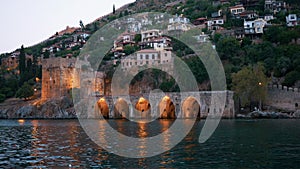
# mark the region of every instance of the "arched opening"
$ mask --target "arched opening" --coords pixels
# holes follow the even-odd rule
[[[125,100],[121,98],[119,99],[118,99],[114,106],[114,114],[115,118],[127,118],[128,120],[129,116],[129,106]]]
[[[97,104],[99,109],[99,113],[101,113],[104,118],[108,119],[109,117],[109,107],[105,99],[106,98],[100,98],[97,102]]]
[[[159,108],[160,118],[163,119],[174,119],[176,118],[175,111],[175,106],[172,101],[170,97],[169,96],[165,96],[161,101],[159,104]]]
[[[149,101],[143,97],[140,97],[135,106],[135,109],[139,112],[137,113],[141,113],[140,115],[136,115],[138,116],[136,117],[147,118],[150,116],[150,112],[149,114],[151,107]]]
[[[183,113],[182,117],[185,118],[200,118],[200,106],[196,99],[192,97],[188,97],[187,100],[186,98],[182,105],[182,115]]]

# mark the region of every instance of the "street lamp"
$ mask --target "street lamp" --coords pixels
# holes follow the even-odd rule
[[[259,95],[259,109],[261,112],[262,108],[262,104],[261,95]],[[260,82],[258,84],[260,88],[262,86],[262,82]]]

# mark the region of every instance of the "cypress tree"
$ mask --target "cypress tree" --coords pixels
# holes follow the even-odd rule
[[[19,70],[21,75],[25,72],[26,68],[26,59],[24,47],[22,44],[19,57]]]

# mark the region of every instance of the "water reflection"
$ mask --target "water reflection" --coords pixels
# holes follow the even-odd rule
[[[296,120],[280,120],[244,121],[228,120],[222,121],[215,134],[204,145],[197,142],[199,134],[204,122],[196,122],[195,127],[184,140],[175,147],[168,151],[160,155],[151,158],[137,159],[131,159],[125,158],[109,153],[98,146],[88,137],[82,129],[77,121],[73,120],[62,120],[56,121],[38,120],[25,120],[23,124],[18,121],[1,120],[0,125],[0,168],[68,168],[71,166],[73,168],[196,168],[286,168],[298,168],[299,163],[300,145],[300,123]],[[149,137],[155,135],[158,131],[163,132],[173,123],[169,120],[157,120],[151,125],[147,123],[134,125],[128,121],[124,120],[113,120],[108,122],[128,134],[143,138]],[[103,124],[105,120],[98,120],[98,127],[99,137],[103,138],[109,135]],[[157,146],[168,148],[171,136],[176,133],[168,133]],[[147,142],[141,141],[138,146],[140,146],[140,153],[143,154],[150,150],[147,147]],[[117,138],[124,142],[124,138]],[[182,123],[189,124],[188,120]],[[127,148],[120,145],[124,150]]]

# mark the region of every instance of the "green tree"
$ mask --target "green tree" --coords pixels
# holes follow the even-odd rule
[[[6,98],[6,96],[5,95],[0,93],[0,103],[4,101]]]
[[[138,48],[134,46],[127,45],[125,46],[124,47],[124,53],[127,55],[129,55],[137,51],[138,49]]]
[[[50,53],[49,50],[46,50],[43,55],[43,58],[46,59],[50,57]]]
[[[19,68],[20,74],[23,74],[25,72],[26,68],[26,59],[24,47],[22,44],[19,57]]]
[[[216,46],[217,48],[218,53],[221,59],[229,59],[229,60],[237,56],[239,56],[239,54],[241,50],[239,42],[234,38],[232,37],[224,37],[219,40]]]
[[[141,41],[141,34],[136,34],[134,38],[135,43],[137,43]]]
[[[21,88],[17,91],[16,96],[18,98],[24,98],[26,101],[29,97],[33,96],[34,92],[33,88],[26,82],[25,82]]]
[[[298,81],[300,80],[300,72],[296,71],[292,71],[288,73],[287,74],[285,77],[285,79],[283,83],[282,83],[283,85],[291,87],[292,86]]]
[[[261,103],[265,100],[267,93],[267,86],[268,80],[264,73],[264,69],[263,65],[259,63],[259,64],[252,67],[248,66],[243,68],[239,72],[235,73],[232,74],[232,88],[235,93],[238,97],[241,105],[244,106],[248,105],[253,101],[260,102],[260,110],[261,108]]]
[[[79,22],[79,24],[81,28],[81,30],[84,30],[85,27],[81,19]]]

